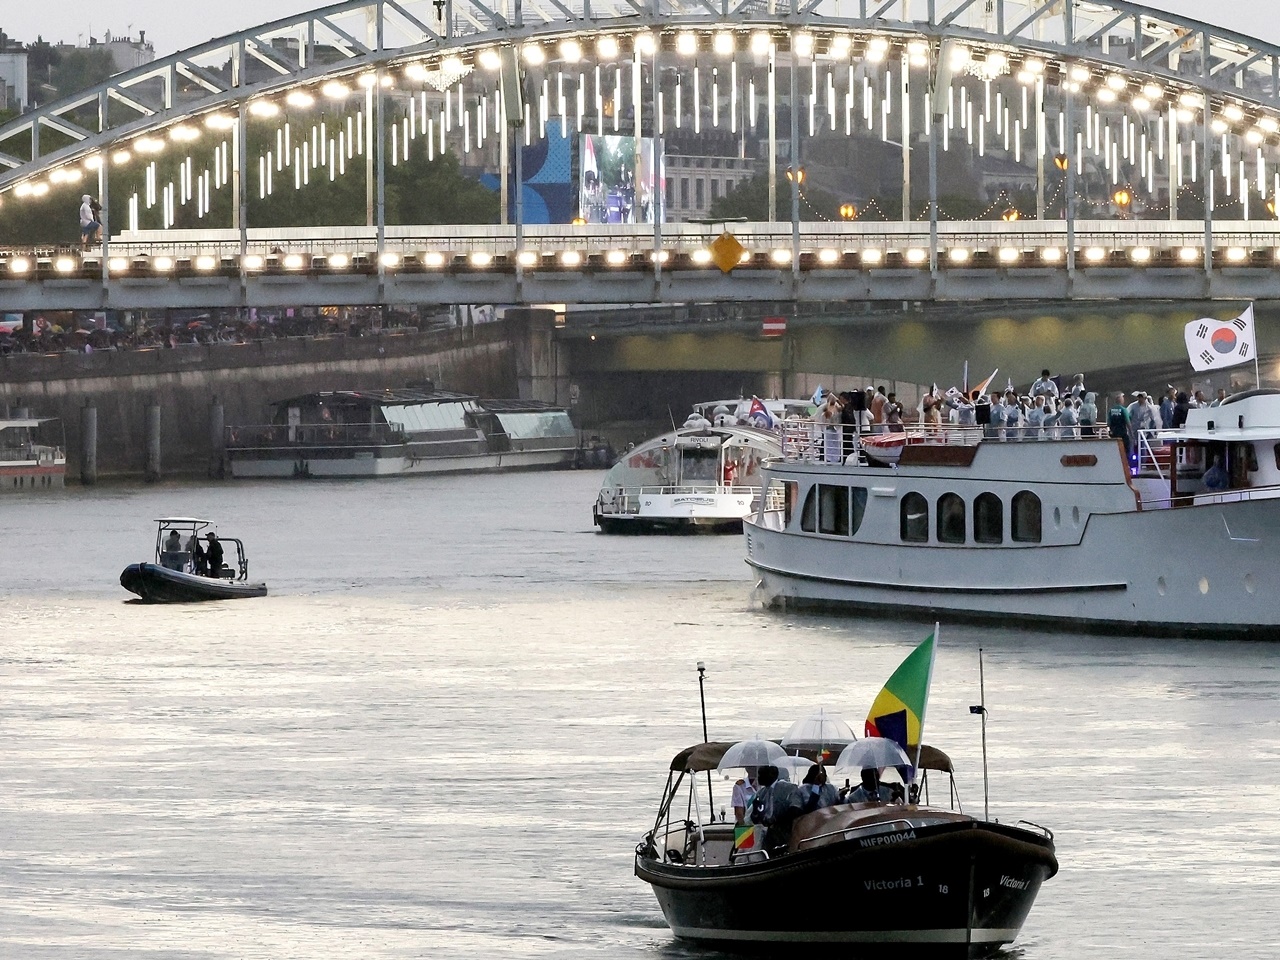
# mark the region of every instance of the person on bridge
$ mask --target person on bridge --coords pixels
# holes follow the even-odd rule
[[[91,247],[100,225],[94,216],[92,205],[92,197],[87,194],[82,196],[82,201],[79,211],[80,229],[82,240],[82,247],[87,250]]]

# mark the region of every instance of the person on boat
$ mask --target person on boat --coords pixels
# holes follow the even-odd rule
[[[1208,405],[1211,407],[1217,407],[1222,405],[1227,398],[1228,394],[1226,388],[1219,388],[1216,393],[1215,399]]]
[[[222,546],[215,533],[211,531],[205,536],[208,544],[205,552],[208,566],[208,575],[216,578],[221,576],[224,555]]]
[[[1053,398],[1045,397],[1042,410],[1043,414],[1044,439],[1056,439],[1060,438],[1059,425],[1061,413],[1064,406],[1064,400],[1060,398]]]
[[[1199,408],[1208,407],[1209,403],[1208,399],[1204,394],[1202,390],[1196,390],[1194,393],[1192,406]]]
[[[1212,464],[1202,477],[1202,481],[1206,490],[1216,492],[1227,490],[1230,486],[1230,479],[1229,475],[1222,465],[1221,456],[1214,456]]]
[[[897,401],[896,393],[888,393],[884,410],[887,429],[890,433],[902,432],[903,423],[903,406]]]
[[[885,386],[880,385],[870,399],[870,405],[872,428],[872,432],[877,434],[888,432],[885,409],[888,399]]]
[[[1159,416],[1161,427],[1165,429],[1171,429],[1173,426],[1173,415],[1177,400],[1177,393],[1174,387],[1170,385],[1166,390],[1159,405]]]
[[[840,801],[838,790],[828,782],[825,768],[822,764],[814,763],[809,769],[802,782],[801,791],[803,799],[803,812],[807,813],[821,808],[837,805]]]
[[[1004,416],[1004,435],[1007,440],[1015,441],[1021,439],[1022,410],[1017,396],[1011,389],[1006,391],[1003,404]]]
[[[871,803],[875,802],[888,803],[893,799],[893,792],[889,786],[880,783],[878,772],[876,768],[866,768],[861,771],[861,782],[859,786],[849,793],[846,799],[848,803]]]
[[[1129,405],[1128,411],[1129,415],[1130,449],[1136,449],[1138,445],[1138,438],[1142,431],[1156,429],[1155,410],[1148,401],[1147,394],[1143,391],[1138,391],[1134,402]]]
[[[1085,394],[1078,410],[1078,421],[1080,428],[1080,432],[1083,436],[1090,437],[1094,436],[1098,413],[1096,401],[1096,393],[1089,392]]]
[[[1058,417],[1058,437],[1064,439],[1077,439],[1079,435],[1077,428],[1079,420],[1077,405],[1080,401],[1067,397],[1062,402],[1062,407]]]
[[[1001,398],[1001,394],[997,391],[990,394],[990,410],[988,428],[985,435],[989,438],[1001,440],[1005,438],[1004,428],[1006,420],[1005,407]]]
[[[1107,421],[1109,436],[1124,441],[1127,458],[1131,451],[1130,418],[1129,410],[1124,403],[1125,397],[1124,392],[1117,392],[1107,414]]]
[[[765,844],[770,848],[786,845],[792,822],[803,810],[803,795],[796,785],[782,778],[776,766],[767,765],[759,767],[758,776],[760,787],[752,797],[750,811],[751,823],[766,827]]]
[[[842,404],[838,395],[829,391],[824,397],[814,417],[814,422],[818,425],[821,432],[818,441],[821,447],[823,461],[829,463],[841,463],[842,440],[840,426]]]
[[[1079,373],[1074,376],[1072,384],[1066,392],[1073,401],[1081,401],[1086,391],[1084,380],[1084,373]]]
[[[1056,398],[1059,394],[1057,384],[1051,379],[1049,369],[1043,369],[1040,378],[1033,382],[1031,390],[1031,395],[1033,399],[1038,397],[1047,396]]]
[[[1187,393],[1184,391],[1178,393],[1175,404],[1171,424],[1171,428],[1180,428],[1184,426],[1191,406],[1191,400]]]
[[[751,804],[751,799],[760,786],[758,779],[758,767],[748,765],[745,769],[746,777],[736,781],[732,793],[732,805],[735,817],[735,824],[740,826],[746,824],[746,816]]]
[[[187,544],[187,549],[190,555],[192,564],[192,570],[194,574],[201,576],[207,575],[207,562],[205,553],[200,543],[197,535],[193,533]]]
[[[170,552],[177,553],[183,550],[180,535],[176,529],[171,529],[164,543],[163,548],[165,552]]]
[[[1043,439],[1043,428],[1045,413],[1043,397],[1032,396],[1031,405],[1027,413],[1027,430],[1026,439],[1037,440]]]

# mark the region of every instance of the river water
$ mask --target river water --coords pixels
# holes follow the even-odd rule
[[[590,525],[598,471],[321,484],[296,482],[101,488],[0,501],[0,958],[32,958],[682,958],[709,954],[672,941],[649,889],[631,874],[632,847],[650,823],[671,755],[701,738],[696,661],[707,662],[707,711],[712,739],[781,735],[791,721],[823,705],[858,726],[880,685],[929,628],[921,623],[770,613],[753,602],[740,537],[601,537]],[[953,757],[967,810],[983,809],[976,649],[985,647],[992,816],[1040,822],[1055,831],[1062,871],[1043,890],[1011,956],[1033,960],[1088,957],[1275,958],[1275,904],[1280,896],[1280,650],[1272,645],[1098,638],[943,625],[926,737]],[[155,516],[206,515],[249,545],[252,573],[271,585],[267,599],[172,607],[131,604],[116,580],[124,565],[151,557]],[[719,807],[730,786],[717,780]]]

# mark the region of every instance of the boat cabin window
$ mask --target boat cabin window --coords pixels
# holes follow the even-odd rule
[[[965,502],[959,495],[952,493],[945,493],[937,500],[937,537],[940,543],[964,544],[965,540]]]
[[[681,449],[681,470],[680,483],[687,485],[716,485],[720,483],[720,451],[718,447],[712,449]]]
[[[978,495],[974,502],[974,538],[976,542],[987,544],[1000,544],[1003,540],[1003,503],[996,494],[988,492]]]
[[[924,496],[914,491],[903,496],[900,503],[900,528],[901,540],[909,542],[928,542],[929,530],[928,502]]]
[[[806,532],[816,532],[817,524],[816,518],[817,512],[817,486],[813,486],[807,491],[801,514],[801,529]]]
[[[817,484],[807,493],[801,519],[801,529],[807,532],[846,537],[856,534],[864,516],[868,493],[867,488]]]
[[[1021,491],[1013,496],[1011,512],[1011,531],[1012,539],[1017,542],[1041,543],[1042,512],[1040,498],[1030,491]]]
[[[868,495],[868,490],[864,487],[851,487],[852,504],[850,536],[856,535],[861,525],[865,512]]]

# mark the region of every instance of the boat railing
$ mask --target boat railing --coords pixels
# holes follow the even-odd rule
[[[866,463],[867,451],[878,447],[883,451],[914,445],[973,447],[983,442],[1013,442],[1098,440],[1107,436],[1106,425],[1018,425],[1013,427],[951,424],[911,423],[889,425],[884,432],[860,432],[854,425],[802,419],[783,421],[781,426],[783,459],[790,462],[826,463]],[[875,459],[882,460],[887,458],[873,453]]]
[[[1024,819],[1019,819],[1014,826],[1020,827],[1024,827],[1034,832],[1038,832],[1052,842],[1054,838],[1054,836],[1051,830],[1035,822]]]
[[[1167,497],[1154,497],[1142,496],[1141,503],[1143,511],[1150,510],[1214,505],[1223,503],[1246,502],[1256,500],[1266,500],[1280,498],[1280,483],[1271,485],[1211,491],[1203,489]]]
[[[228,426],[225,431],[227,449],[258,447],[305,447],[343,445],[363,445],[400,444],[405,442],[404,430],[399,425],[382,423],[351,424],[349,423],[287,425],[279,424]]]

